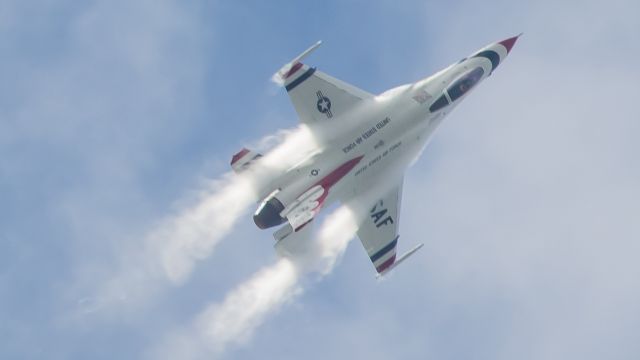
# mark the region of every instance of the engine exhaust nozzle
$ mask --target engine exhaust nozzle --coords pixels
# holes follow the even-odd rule
[[[275,197],[271,197],[264,200],[258,208],[254,214],[253,219],[256,225],[261,229],[265,229],[273,227],[283,223],[287,220],[279,215],[285,208],[283,204]]]

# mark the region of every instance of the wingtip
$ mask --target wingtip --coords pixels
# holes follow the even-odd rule
[[[377,273],[375,278],[381,280],[382,279],[394,269],[424,246],[424,243],[420,243],[407,252],[395,261],[393,262],[391,266],[387,267],[384,271]]]
[[[302,60],[311,53],[315,50],[322,44],[322,40],[318,40],[317,42],[312,45],[292,60],[280,68],[276,73],[272,75],[271,80],[279,86],[283,86],[287,80],[289,78],[301,68],[303,67]]]

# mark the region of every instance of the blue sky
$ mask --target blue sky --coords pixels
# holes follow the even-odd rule
[[[121,306],[103,307],[95,290],[115,274],[162,220],[186,210],[206,185],[227,171],[230,155],[279,129],[294,128],[298,122],[286,94],[268,79],[281,65],[319,39],[325,43],[307,61],[334,76],[374,93],[422,78],[489,43],[524,32],[506,62],[450,116],[420,160],[407,172],[403,203],[402,246],[424,241],[426,246],[387,281],[376,282],[371,265],[357,242],[352,242],[332,273],[321,279],[304,279],[306,291],[268,315],[249,340],[229,347],[219,358],[418,358],[463,359],[638,358],[637,334],[640,330],[640,267],[637,263],[640,204],[639,124],[635,103],[640,73],[632,60],[640,56],[638,4],[625,0],[573,2],[454,1],[445,3],[413,1],[271,2],[175,1],[4,1],[0,6],[0,201],[0,358],[48,359],[157,357],[167,338],[189,325],[208,304],[221,302],[229,291],[275,260],[270,233],[257,230],[247,213],[207,258],[198,262],[190,278],[183,283],[154,285],[147,298],[134,303],[123,293]]]

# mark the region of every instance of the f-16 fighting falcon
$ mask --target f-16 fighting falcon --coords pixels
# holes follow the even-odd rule
[[[261,230],[285,224],[273,234],[277,242],[282,241],[312,221],[322,208],[335,201],[346,203],[363,196],[370,189],[383,189],[372,198],[369,193],[368,215],[359,226],[357,234],[379,276],[384,275],[420,248],[422,243],[397,259],[396,255],[403,176],[399,175],[390,186],[384,187],[379,184],[384,175],[391,173],[401,174],[420,153],[444,118],[482,81],[489,77],[507,56],[520,35],[485,47],[429,77],[416,82],[391,89],[377,96],[355,87],[304,64],[302,60],[320,45],[319,41],[283,67],[277,74],[282,81],[301,122],[307,126],[322,145],[320,149],[310,154],[301,162],[279,175],[260,195],[263,199],[252,218]],[[243,149],[232,157],[231,164],[234,171],[242,172],[261,160],[261,155],[249,149]]]

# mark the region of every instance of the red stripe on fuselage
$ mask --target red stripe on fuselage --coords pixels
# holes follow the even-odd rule
[[[341,165],[319,181],[309,188],[319,185],[324,189],[324,192],[318,200],[318,205],[316,209],[320,208],[328,195],[329,189],[333,186],[346,175],[360,162],[364,155],[362,155],[346,162]]]
[[[320,185],[327,190],[334,185],[341,179],[359,163],[364,156],[359,156],[359,157],[352,159],[341,165],[313,186]]]

